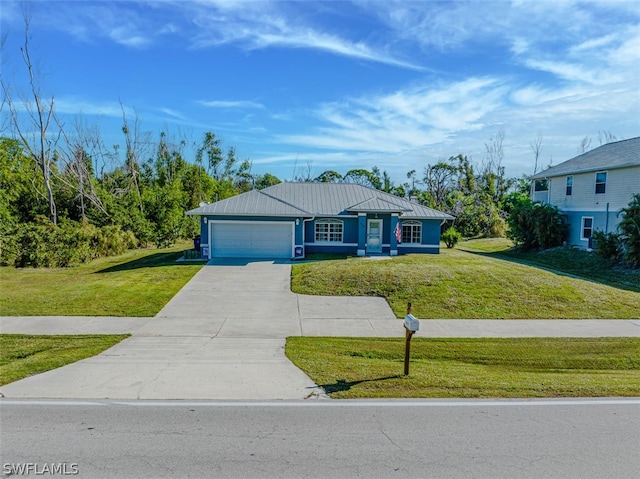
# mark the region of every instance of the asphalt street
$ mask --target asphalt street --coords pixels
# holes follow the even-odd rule
[[[83,478],[327,478],[581,478],[636,478],[640,467],[640,399],[510,400],[300,401],[249,402],[57,401],[3,399],[0,403],[1,434],[0,451],[4,475],[25,463],[42,468],[46,464],[62,464]]]

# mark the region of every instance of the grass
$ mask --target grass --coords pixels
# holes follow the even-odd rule
[[[0,335],[0,385],[7,384],[29,376],[64,366],[71,363],[93,356],[111,347],[129,336],[127,335],[85,335],[61,336]]]
[[[493,239],[479,239],[469,240],[459,244],[459,248],[468,251],[488,254],[490,256],[544,268],[623,289],[640,292],[640,269],[625,268],[617,264],[613,264],[609,261],[591,252],[562,247],[540,252],[522,252],[514,249],[513,244],[510,240],[501,238]]]
[[[640,396],[640,338],[566,338],[434,339],[416,338],[411,341],[410,375],[403,376],[404,354],[404,339],[328,338],[291,337],[287,340],[286,355],[333,398],[507,398]]]
[[[78,315],[99,316],[154,316],[203,265],[185,262],[177,265],[176,261],[182,254],[186,244],[180,244],[168,249],[155,249],[133,250],[119,256],[98,259],[90,263],[70,268],[36,269],[32,268],[18,269],[7,267],[0,268],[0,316]]]
[[[292,288],[294,292],[305,294],[385,297],[397,317],[405,316],[407,302],[413,303],[413,314],[420,318],[455,319],[584,319],[634,319],[640,317],[640,292],[627,290],[542,269],[530,264],[521,264],[506,257],[474,253],[457,249],[441,249],[440,255],[407,255],[381,261],[373,261],[361,258],[294,265],[292,272]],[[497,246],[490,243],[481,243],[488,251]]]

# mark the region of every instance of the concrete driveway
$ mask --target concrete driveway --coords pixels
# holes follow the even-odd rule
[[[0,328],[3,333],[44,334],[104,334],[133,333],[133,336],[95,357],[0,387],[0,393],[13,398],[158,399],[294,399],[323,397],[321,389],[285,357],[284,348],[286,336],[341,336],[404,337],[404,329],[383,298],[341,297],[319,297],[293,294],[289,289],[291,264],[268,261],[226,261],[209,264],[201,269],[181,291],[153,318],[39,317],[26,318],[22,317],[0,318]],[[640,320],[434,320],[422,321],[418,336],[437,337],[577,337],[640,336]]]
[[[360,335],[386,335],[376,329],[375,323],[384,323],[398,334],[402,333],[401,325],[382,298],[332,298],[297,295],[290,291],[291,264],[268,261],[225,261],[206,265],[191,280],[154,318],[129,318],[120,322],[133,328],[133,336],[97,356],[4,386],[0,389],[4,397],[148,399],[298,399],[322,396],[322,391],[284,356],[285,337],[312,333],[322,328],[329,333],[347,319],[351,329],[359,331]]]

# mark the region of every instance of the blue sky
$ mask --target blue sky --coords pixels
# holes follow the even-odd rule
[[[328,1],[90,1],[31,1],[31,54],[38,64],[43,93],[55,97],[56,110],[67,125],[75,122],[80,114],[84,124],[98,126],[106,145],[122,143],[120,101],[131,118],[137,114],[142,130],[200,142],[205,131],[213,131],[227,146],[235,146],[239,159],[251,159],[254,173],[271,172],[285,181],[309,167],[315,175],[330,168],[343,174],[350,169],[378,167],[389,172],[397,184],[406,181],[405,173],[461,153],[480,163],[487,158],[485,143],[504,131],[504,165],[509,176],[533,173],[534,157],[530,144],[539,136],[542,140],[541,165],[557,164],[578,154],[581,140],[587,136],[598,146],[600,132],[609,132],[619,139],[640,136],[640,2],[634,1],[573,2],[569,1]],[[18,91],[24,89],[25,77],[19,48],[25,37],[21,3],[3,0],[0,11],[3,36],[2,73]]]

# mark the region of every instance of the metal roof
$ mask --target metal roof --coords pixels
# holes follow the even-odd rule
[[[211,204],[207,204],[186,213],[192,215],[285,216],[290,217],[335,216],[351,214],[359,212],[398,213],[402,217],[440,219],[454,219],[451,215],[432,209],[399,197],[357,184],[337,183],[310,183],[286,182],[260,190],[255,190]]]
[[[640,166],[640,137],[614,142],[606,144],[545,170],[532,176],[532,179],[538,179],[582,173],[622,168],[636,166]]]
[[[205,204],[195,209],[188,211],[187,214],[192,215],[227,215],[231,216],[235,215],[240,216],[309,216],[309,213],[294,206],[265,194],[258,190],[253,190],[248,192],[223,200],[217,202]]]

